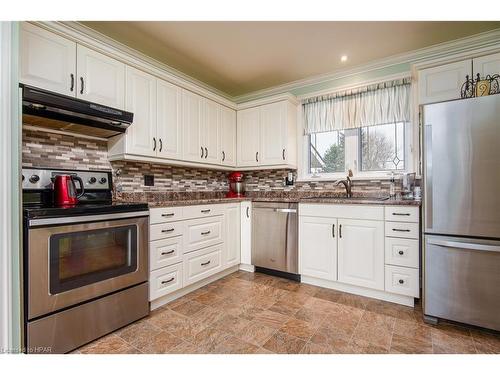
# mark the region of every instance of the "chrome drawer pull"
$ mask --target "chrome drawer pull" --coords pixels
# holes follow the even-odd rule
[[[404,284],[404,280],[402,279],[400,279],[398,280],[399,284]]]
[[[399,251],[398,252],[399,255],[403,255],[404,253],[405,252],[401,250]]]
[[[160,231],[163,233],[167,233],[172,232],[176,229],[174,228],[169,228],[171,229],[167,229]]]
[[[161,284],[166,284],[171,282],[175,280],[175,279],[173,276],[171,279],[164,281],[161,282]]]
[[[211,261],[208,261],[204,263],[201,263],[201,266],[203,266],[207,265],[211,263]]]
[[[412,230],[408,229],[399,229],[393,228],[392,231],[403,232],[409,232]]]
[[[211,209],[204,209],[206,210],[201,210],[201,213],[207,213],[211,212]]]
[[[165,252],[161,252],[161,255],[167,255],[172,254],[176,251],[174,250],[170,250],[172,251]]]
[[[172,217],[176,214],[174,213],[169,213],[165,214],[161,214],[162,217]]]
[[[201,232],[201,235],[207,235],[211,233],[210,229],[209,231],[203,232]]]
[[[410,216],[410,213],[392,213],[392,215],[397,216]]]

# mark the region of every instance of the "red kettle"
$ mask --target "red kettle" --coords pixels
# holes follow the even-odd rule
[[[55,204],[59,206],[73,206],[77,204],[79,199],[84,193],[84,185],[82,180],[79,176],[71,175],[59,174],[61,175],[57,175],[53,178],[54,198]],[[80,187],[81,191],[80,194],[77,194],[77,189],[75,184],[75,180],[79,182]]]

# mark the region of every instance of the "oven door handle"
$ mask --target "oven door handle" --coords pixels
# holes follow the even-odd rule
[[[84,215],[80,216],[62,217],[51,218],[31,219],[29,221],[29,226],[34,227],[50,225],[57,225],[90,222],[110,220],[140,217],[149,216],[149,211],[137,211],[133,212],[127,212],[111,214]]]

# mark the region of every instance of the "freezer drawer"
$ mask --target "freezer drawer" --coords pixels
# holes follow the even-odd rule
[[[426,315],[457,321],[500,331],[500,241],[492,241],[441,236],[425,235],[424,284],[424,311]]]

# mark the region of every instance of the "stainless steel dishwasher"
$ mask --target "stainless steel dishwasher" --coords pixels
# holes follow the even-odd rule
[[[280,202],[264,202],[254,201],[252,205],[252,264],[259,268],[281,272],[281,276],[289,277],[294,279],[298,279],[298,203]]]

